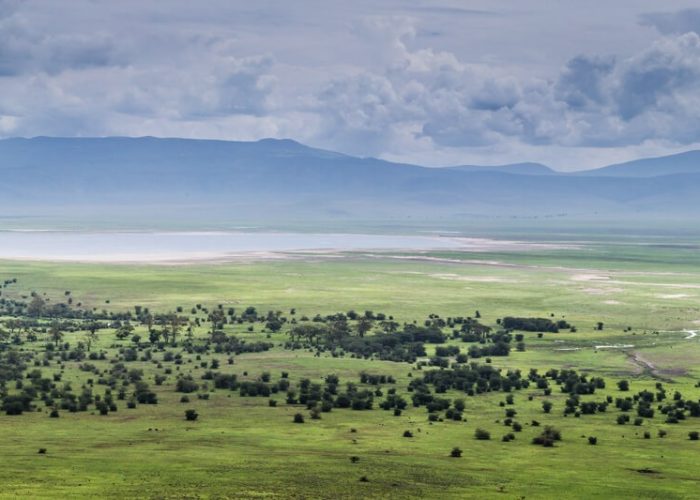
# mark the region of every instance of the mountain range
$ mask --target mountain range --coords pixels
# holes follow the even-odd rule
[[[5,214],[20,215],[70,214],[90,213],[110,217],[129,214],[146,218],[157,215],[168,217],[211,217],[243,220],[428,219],[455,219],[473,217],[667,217],[692,219],[700,215],[700,151],[639,160],[576,173],[563,173],[533,162],[492,167],[467,165],[435,168],[357,157],[309,147],[291,140],[265,139],[253,142],[152,138],[62,138],[0,139],[0,208]]]

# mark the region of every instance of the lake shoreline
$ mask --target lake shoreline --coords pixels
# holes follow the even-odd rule
[[[575,245],[450,236],[353,234],[349,233],[229,232],[220,231],[204,232],[171,232],[43,231],[0,231],[0,260],[106,263],[153,263],[176,264],[226,262],[241,260],[288,259],[306,255],[332,257],[351,252],[412,252],[447,251],[467,252],[548,250],[571,249]]]

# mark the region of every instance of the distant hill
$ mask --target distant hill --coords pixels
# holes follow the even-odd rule
[[[41,138],[0,140],[0,208],[4,214],[90,214],[114,221],[125,215],[143,218],[254,220],[302,220],[457,219],[472,217],[544,217],[555,216],[644,217],[653,216],[694,217],[700,214],[700,171],[659,177],[599,174],[564,175],[538,164],[521,164],[498,167],[474,167],[432,168],[357,157],[308,147],[291,140],[269,139],[253,142],[144,138]]]
[[[542,164],[525,162],[513,164],[489,166],[466,165],[451,167],[446,167],[456,170],[467,172],[475,172],[479,171],[484,172],[497,172],[524,175],[554,175],[559,173],[549,167]]]
[[[638,177],[652,177],[677,174],[691,173],[700,174],[700,151],[695,150],[667,156],[642,159],[612,165],[579,173],[582,175],[595,176]]]

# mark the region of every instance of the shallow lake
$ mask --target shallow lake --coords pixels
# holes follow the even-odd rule
[[[218,258],[238,254],[270,252],[387,250],[422,250],[459,248],[461,244],[453,238],[434,236],[413,236],[346,234],[257,233],[253,232],[115,232],[8,231],[0,233],[0,259],[101,261],[140,261]]]
[[[78,261],[108,262],[113,261],[135,262],[222,259],[255,254],[281,254],[295,252],[395,251],[400,252],[439,250],[479,251],[484,250],[522,250],[534,245],[510,241],[456,237],[452,235],[391,235],[369,234],[257,232],[91,232],[69,231],[1,231],[0,236],[0,259]]]

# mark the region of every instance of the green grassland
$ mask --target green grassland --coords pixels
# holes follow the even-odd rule
[[[511,429],[503,424],[505,393],[496,392],[468,397],[451,390],[442,397],[466,399],[465,421],[429,421],[425,407],[408,407],[399,417],[374,405],[374,410],[335,409],[303,424],[292,423],[294,413],[309,414],[304,406],[286,404],[283,393],[276,394],[277,407],[268,407],[268,398],[239,396],[237,391],[209,388],[209,398],[182,403],[175,389],[176,373],[191,373],[197,381],[214,358],[221,362],[220,372],[237,374],[240,380],[254,380],[267,371],[275,382],[286,371],[293,384],[305,377],[319,383],[327,374],[338,374],[341,383],[358,382],[361,371],[394,376],[396,392],[408,397],[407,384],[429,368],[403,363],[283,349],[287,328],[269,335],[258,322],[251,333],[246,325],[226,325],[225,332],[250,341],[269,341],[275,345],[270,351],[238,354],[230,365],[223,354],[184,355],[184,362],[156,390],[160,403],[127,409],[121,400],[117,411],[104,416],[93,410],[48,418],[49,407],[18,416],[0,415],[0,452],[5,459],[0,471],[2,497],[207,498],[688,498],[697,497],[700,442],[688,440],[689,431],[700,431],[700,418],[691,418],[669,425],[659,413],[639,426],[615,423],[619,412],[612,404],[604,414],[563,416],[566,397],[555,385],[550,397],[533,387],[514,392],[514,407],[523,429],[508,443],[500,440]],[[0,278],[18,280],[3,290],[3,297],[20,299],[35,290],[53,303],[65,300],[65,290],[83,307],[120,312],[138,305],[165,313],[181,306],[187,314],[195,304],[287,312],[295,307],[297,317],[353,310],[384,312],[402,322],[423,321],[428,314],[471,316],[480,311],[483,323],[495,327],[497,319],[507,315],[564,318],[577,327],[577,332],[524,333],[526,349],[491,359],[494,366],[505,369],[540,370],[570,368],[606,379],[606,387],[583,401],[631,395],[662,382],[670,397],[675,390],[696,402],[700,397],[700,335],[692,338],[681,330],[700,329],[700,258],[694,248],[602,244],[570,250],[493,253],[294,255],[284,259],[184,265],[127,265],[0,262]],[[130,345],[130,339],[116,341],[113,328],[101,329],[92,351],[104,351],[109,359],[89,361],[101,370],[109,369],[119,347]],[[62,370],[64,380],[79,388],[92,375],[78,369],[79,361],[40,367],[48,375]],[[542,429],[531,426],[532,420],[558,428],[564,437],[551,449],[530,444]],[[143,370],[148,382],[163,371],[150,360],[128,363]],[[16,348],[42,352],[47,338]],[[64,341],[75,345],[86,333],[65,333]],[[185,421],[183,412],[192,407],[200,414],[196,422]],[[475,440],[476,427],[491,432],[491,441]],[[619,392],[616,381],[630,380],[630,393]],[[555,405],[550,415],[541,410],[545,398]],[[207,325],[194,329],[196,337],[207,337]],[[462,458],[449,457],[452,447],[462,448]],[[587,436],[597,436],[598,445],[590,446]],[[466,349],[467,344],[451,339],[449,343]],[[154,350],[153,358],[161,361],[163,354]],[[135,331],[147,338],[144,325]],[[414,437],[401,437],[409,429]]]

